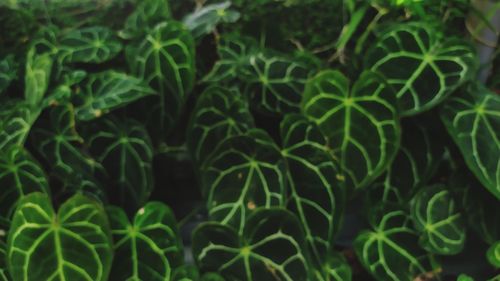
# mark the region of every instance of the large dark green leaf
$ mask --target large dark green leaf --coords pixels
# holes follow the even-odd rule
[[[143,208],[139,209],[131,223],[122,209],[115,207],[111,207],[107,209],[115,242],[115,257],[112,268],[110,278],[113,280],[132,280],[159,281],[170,280],[172,268],[181,262],[183,255],[181,242],[179,241],[180,237],[174,215],[170,208],[162,203],[156,202],[151,202],[146,204]]]
[[[250,128],[254,127],[253,118],[250,112],[246,101],[239,92],[216,86],[213,86],[205,90],[198,99],[191,118],[187,133],[187,143],[193,158],[200,168],[221,143],[225,139],[235,135],[243,134]]]
[[[415,196],[412,200],[411,207],[411,214],[415,227],[420,233],[420,238],[419,243],[421,247],[432,253],[443,255],[452,255],[460,253],[464,247],[466,236],[466,229],[464,217],[459,210],[459,208],[448,189],[442,185],[436,185],[422,188]]]
[[[149,95],[155,94],[155,92],[141,80],[135,77],[119,72],[110,70],[103,72],[90,75],[87,79],[83,80],[81,90],[75,97],[77,99],[75,111],[76,117],[80,120],[90,120],[101,116],[114,109],[122,107],[137,100]]]
[[[412,22],[403,24],[391,25],[389,29],[382,32],[380,38],[368,52],[365,61],[366,67],[382,73],[396,90],[402,111],[402,115],[413,115],[429,109],[442,101],[456,88],[475,74],[476,64],[476,57],[474,48],[465,41],[457,38],[447,37],[429,24]]]
[[[17,65],[12,55],[10,55],[0,60],[0,94],[4,91],[17,76]]]
[[[0,150],[0,186],[2,187],[2,191],[0,194],[0,216],[9,219],[13,213],[18,200],[29,193],[38,191],[41,192],[49,193],[49,186],[44,172],[40,166],[36,161],[23,147],[17,146],[13,146],[9,149],[5,150]]]
[[[112,245],[112,239],[108,221],[103,207],[94,201],[82,195],[76,195],[64,203],[56,213],[48,196],[41,193],[33,193],[21,199],[15,213],[8,236],[8,261],[9,271],[14,281],[67,280],[107,281],[113,256]]]
[[[198,265],[202,271],[218,271],[228,280],[254,281],[252,280],[267,281],[279,280],[288,281],[309,281],[307,254],[304,237],[300,223],[293,214],[281,209],[271,208],[273,209],[262,209],[256,212],[248,218],[241,236],[233,228],[217,223],[205,223],[195,230],[193,237],[193,254]]]
[[[145,204],[154,188],[152,167],[153,151],[151,141],[143,125],[132,119],[128,119],[121,121],[117,119],[102,119],[101,122],[92,124],[86,129],[87,140],[90,152],[105,168],[109,176],[109,181],[107,184],[107,189],[110,199],[128,210],[136,210]]]
[[[195,66],[194,41],[189,31],[180,23],[173,21],[158,24],[142,41],[131,43],[126,50],[127,61],[133,73],[137,76],[145,81],[160,94],[157,99],[149,110],[158,130],[165,133],[178,117],[185,101],[194,84],[195,72]]]
[[[333,249],[335,235],[340,226],[343,210],[345,193],[338,178],[339,173],[332,157],[329,152],[326,140],[316,125],[300,115],[287,115],[281,125],[281,136],[283,144],[282,153],[286,161],[288,184],[288,198],[287,207],[296,214],[303,226],[308,247],[318,266],[326,261],[326,257]]]
[[[32,113],[27,104],[21,101],[11,100],[0,104],[0,150],[5,150],[14,145],[23,145],[31,128],[32,118]]]
[[[453,97],[443,106],[441,113],[441,117],[449,133],[461,151],[467,165],[483,185],[495,196],[500,200],[500,140],[499,136],[500,128],[500,96],[491,92],[482,86],[474,85],[460,94]]]
[[[183,23],[190,29],[195,39],[199,39],[213,31],[219,23],[233,23],[237,21],[240,17],[240,13],[234,10],[230,9],[231,5],[231,1],[226,1],[218,3],[210,4],[204,6],[190,14],[189,14],[183,19]]]
[[[207,197],[207,205],[210,218],[224,225],[234,226],[238,232],[244,231],[245,219],[258,207],[280,206],[284,204],[284,196],[286,179],[284,163],[279,150],[270,137],[261,130],[251,130],[248,134],[241,136],[236,136],[225,140],[218,148],[202,173],[202,188]]]
[[[269,114],[283,114],[293,112],[298,112],[300,108],[300,103],[305,83],[311,72],[307,66],[296,60],[268,54],[260,53],[249,57],[249,63],[244,65],[241,71],[241,78],[244,82],[251,97],[252,105],[260,111]]]
[[[415,231],[411,226],[411,221],[405,212],[400,210],[389,210],[381,215],[372,222],[373,230],[368,231],[364,231],[357,236],[354,242],[354,248],[358,257],[365,268],[378,280],[382,281],[391,280],[395,281],[408,280],[413,280],[418,275],[431,271],[429,259],[426,252],[419,248],[416,242],[418,237]]]
[[[26,61],[25,78],[25,91],[24,93],[26,101],[32,106],[37,107],[42,100],[48,88],[49,84],[50,77],[52,69],[52,57],[47,53],[41,54],[39,55],[35,53],[35,49],[31,49],[28,53]]]
[[[302,104],[302,109],[305,115],[318,124],[319,128],[328,139],[329,144],[335,156],[340,159],[341,168],[346,177],[347,185],[352,188],[361,188],[367,186],[387,168],[395,157],[399,147],[400,137],[400,128],[396,103],[396,98],[393,91],[383,78],[373,72],[364,72],[349,90],[349,80],[338,71],[327,70],[322,72],[307,82]]]
[[[78,29],[70,31],[62,36],[59,41],[59,55],[61,60],[67,63],[101,63],[111,59],[117,55],[122,49],[122,45],[112,30],[106,27],[96,26]]]
[[[170,12],[169,1],[163,0],[141,0],[135,8],[133,12],[129,15],[125,22],[124,28],[119,32],[119,36],[125,39],[134,39],[142,35],[152,29],[158,24],[171,18]]]

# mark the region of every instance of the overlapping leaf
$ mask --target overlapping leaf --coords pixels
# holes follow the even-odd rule
[[[248,104],[237,90],[229,90],[223,87],[213,86],[205,90],[198,99],[189,124],[187,139],[187,143],[193,158],[198,165],[202,166],[205,162],[214,152],[224,139],[245,133],[249,129],[254,127],[253,118],[249,111]]]
[[[303,226],[308,247],[317,265],[326,262],[327,254],[333,250],[334,237],[341,224],[345,193],[338,178],[340,175],[332,157],[329,153],[325,137],[321,133],[316,125],[300,115],[292,114],[286,116],[281,125],[281,136],[283,144],[282,152],[287,164],[288,192],[289,199],[287,207],[296,214]]]
[[[153,150],[150,138],[145,129],[140,123],[131,119],[120,121],[116,119],[103,119],[101,122],[92,124],[86,129],[88,145],[91,153],[104,167],[109,175],[108,190],[110,199],[117,204],[130,210],[135,210],[144,205],[148,199],[154,186],[152,168]]]
[[[328,257],[322,266],[314,271],[314,276],[315,280],[320,281],[351,281],[352,277],[352,272],[351,268],[345,259],[340,253],[336,252],[330,252]]]
[[[167,131],[172,124],[177,118],[186,99],[194,84],[195,72],[195,66],[194,41],[189,31],[180,23],[174,21],[170,21],[158,25],[141,41],[133,43],[127,47],[126,51],[127,61],[132,72],[141,79],[145,81],[155,90],[159,93],[159,99],[151,106],[155,108],[147,108],[152,114],[153,121],[160,123],[155,126],[161,132]]]
[[[249,58],[249,64],[243,65],[241,72],[241,79],[246,85],[252,101],[252,105],[259,110],[268,114],[282,114],[294,112],[298,112],[300,108],[300,103],[305,84],[311,72],[308,66],[296,60],[274,55],[260,53]]]
[[[460,94],[450,98],[443,107],[441,113],[441,117],[449,133],[461,151],[467,165],[483,185],[487,189],[500,200],[500,139],[499,135],[500,129],[500,97],[481,86],[475,85]]]
[[[238,232],[242,232],[247,216],[258,207],[280,206],[284,204],[284,196],[286,179],[284,163],[279,150],[271,139],[265,132],[258,130],[251,130],[245,135],[232,137],[225,140],[214,153],[202,174],[202,188],[207,197],[207,206],[210,218],[224,225],[234,226]]]
[[[333,153],[340,161],[341,168],[346,178],[347,186],[351,188],[361,188],[367,186],[387,168],[395,157],[399,147],[400,137],[400,128],[395,96],[393,91],[383,78],[373,72],[364,72],[349,90],[349,80],[338,71],[327,70],[308,81],[302,102],[302,112],[316,123],[327,138]]]
[[[81,90],[76,97],[76,117],[81,120],[90,120],[101,116],[114,109],[119,108],[149,95],[155,94],[155,92],[141,80],[135,77],[122,73],[111,70],[87,76],[89,77],[83,81]]]
[[[398,99],[402,110],[402,115],[413,115],[428,110],[442,101],[456,88],[474,75],[476,67],[476,60],[474,48],[465,41],[455,38],[446,37],[430,24],[413,22],[402,24],[391,25],[390,29],[384,31],[376,43],[367,53],[365,61],[366,67],[382,73],[396,90]]]
[[[419,243],[426,250],[433,253],[443,255],[452,255],[461,252],[464,246],[466,237],[466,229],[464,217],[459,210],[459,208],[449,191],[442,185],[424,187],[418,192],[412,200],[411,215],[416,229],[421,233]]]
[[[115,257],[112,268],[110,278],[113,280],[137,280],[160,281],[170,280],[172,268],[181,262],[183,256],[182,247],[176,221],[171,209],[162,203],[156,202],[150,202],[137,211],[131,223],[122,209],[115,207],[111,207],[107,209],[115,242]]]
[[[152,29],[158,24],[171,18],[170,9],[168,1],[162,0],[141,0],[135,8],[133,12],[128,16],[125,22],[124,28],[119,32],[119,36],[125,39],[134,39],[142,35]]]
[[[358,257],[365,268],[378,280],[384,281],[389,280],[397,281],[404,280],[413,280],[417,275],[429,272],[431,271],[429,259],[426,252],[419,248],[417,244],[418,237],[415,230],[411,228],[411,221],[405,212],[400,210],[388,210],[382,214],[379,218],[375,218],[372,224],[373,230],[363,232],[357,236],[354,242],[354,248]]]
[[[17,76],[17,65],[14,60],[14,56],[10,55],[0,60],[0,94],[4,91]]]
[[[28,106],[25,102],[16,100],[10,100],[0,105],[0,150],[6,150],[10,147],[16,145],[23,145],[31,128],[32,122],[32,115],[33,115]]]
[[[25,79],[25,100],[32,106],[38,106],[42,100],[46,92],[49,85],[50,77],[52,69],[52,59],[50,54],[46,53],[39,55],[35,53],[35,49],[31,49],[28,53],[26,62]]]
[[[92,26],[92,27],[77,29],[70,31],[62,36],[59,41],[59,55],[62,61],[69,63],[101,63],[111,59],[117,55],[122,49],[122,45],[112,30],[106,27],[96,26]]]
[[[211,32],[212,32],[219,23],[233,23],[237,21],[240,17],[240,13],[235,10],[230,9],[231,5],[231,1],[223,1],[225,2],[210,4],[206,5],[190,14],[189,14],[183,19],[183,23],[190,29],[195,39],[198,39]]]
[[[72,71],[62,74],[58,84],[58,85],[54,87],[44,99],[41,106],[42,108],[46,108],[50,106],[56,106],[61,104],[65,104],[69,102],[73,96],[73,94],[79,90],[76,85],[82,81],[87,75],[86,71],[80,70],[70,70]]]
[[[309,280],[307,254],[304,237],[300,223],[294,215],[282,209],[272,208],[270,209],[261,209],[249,217],[241,236],[233,228],[217,223],[205,223],[195,230],[193,237],[193,254],[198,265],[202,271],[216,271],[220,273],[228,280],[240,280],[245,281],[262,280],[305,281]]]
[[[32,193],[21,200],[15,213],[8,236],[8,267],[13,281],[68,280],[107,281],[113,255],[111,233],[106,215],[101,205],[82,195],[76,195],[64,203],[56,213],[48,196],[41,193]]]
[[[19,146],[13,146],[9,149],[0,151],[0,186],[2,187],[2,191],[0,194],[0,217],[10,219],[18,200],[29,193],[38,191],[40,192],[49,193],[49,186],[44,172],[40,166],[32,156],[23,148]]]

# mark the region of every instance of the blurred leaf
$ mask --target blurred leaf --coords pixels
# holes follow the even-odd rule
[[[223,23],[233,23],[237,21],[240,17],[240,13],[235,10],[230,9],[231,5],[231,1],[226,1],[218,3],[211,4],[204,6],[183,18],[183,22],[186,26],[192,32],[194,39],[199,39],[204,36],[210,33],[215,29],[218,24]]]

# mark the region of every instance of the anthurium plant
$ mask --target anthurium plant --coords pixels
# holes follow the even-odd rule
[[[480,70],[488,66],[479,63],[477,50],[465,27],[466,17],[472,13],[494,28],[467,0],[426,1],[346,0],[110,0],[9,0],[0,2],[0,281],[327,281],[500,280],[500,100],[497,75],[482,83],[477,77]]]

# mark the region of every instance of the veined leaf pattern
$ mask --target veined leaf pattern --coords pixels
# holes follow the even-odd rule
[[[323,264],[318,268],[314,270],[314,276],[315,280],[320,281],[352,281],[352,272],[351,268],[344,257],[340,253],[336,252],[330,252],[327,258]]]
[[[10,84],[17,76],[17,65],[14,60],[14,55],[10,55],[0,60],[0,96],[2,93]]]
[[[340,161],[341,168],[346,178],[346,185],[351,188],[362,188],[373,182],[390,164],[396,155],[400,142],[400,128],[395,95],[391,88],[380,75],[370,72],[364,72],[349,91],[349,81],[343,74],[337,71],[328,70],[320,73],[315,77],[308,81],[302,102],[302,110],[304,114],[316,123],[327,138],[333,153]]]
[[[28,53],[26,64],[25,75],[25,98],[29,105],[35,107],[39,105],[43,98],[48,88],[49,84],[50,77],[52,69],[52,59],[49,53],[40,54],[36,54],[34,49],[31,49]]]
[[[465,41],[457,38],[447,38],[432,26],[428,24],[414,22],[390,26],[389,30],[384,31],[373,47],[367,52],[365,62],[367,67],[382,73],[396,90],[403,116],[412,115],[428,110],[442,101],[456,88],[474,75],[476,67],[476,55],[473,47]]]
[[[49,193],[49,186],[44,172],[40,166],[36,161],[23,147],[17,146],[13,146],[9,149],[0,151],[0,186],[2,187],[2,191],[0,194],[0,217],[10,219],[18,200],[32,192],[40,192]]]
[[[114,109],[122,107],[137,100],[149,95],[155,94],[155,92],[141,80],[135,77],[119,72],[111,70],[91,75],[81,83],[83,86],[80,92],[76,96],[77,101],[75,111],[76,117],[80,120],[90,120],[101,116]]]
[[[7,264],[6,259],[7,255],[6,251],[6,247],[7,247],[4,241],[3,240],[3,235],[0,235],[0,281],[8,281],[10,280],[9,275],[7,268]]]
[[[193,158],[200,168],[206,162],[224,139],[237,135],[243,134],[254,126],[253,118],[250,112],[246,101],[237,90],[229,90],[225,88],[217,86],[213,86],[206,89],[198,99],[188,127],[187,143]]]
[[[298,217],[304,228],[309,251],[315,259],[317,266],[325,261],[327,256],[333,249],[334,237],[340,226],[343,211],[345,194],[340,181],[337,179],[340,175],[328,148],[326,140],[315,124],[298,114],[291,114],[286,116],[281,125],[281,136],[283,144],[282,153],[285,159],[287,167],[288,189],[288,198],[287,207]]]
[[[473,86],[463,92],[449,99],[445,104],[441,112],[441,117],[450,135],[461,151],[467,165],[470,169],[484,186],[488,190],[500,200],[500,140],[499,136],[500,128],[500,97],[483,87],[477,86]]]
[[[131,280],[166,281],[171,280],[171,274],[172,268],[176,266],[181,262],[183,257],[182,246],[179,240],[180,237],[175,218],[170,208],[159,202],[150,202],[138,210],[131,223],[122,209],[115,207],[111,207],[107,209],[115,242],[115,257],[112,268],[110,278],[114,280]]]
[[[118,32],[119,36],[125,39],[135,39],[140,36],[154,28],[158,24],[171,18],[170,8],[168,1],[162,0],[141,0],[135,8],[135,9],[128,17],[125,22],[124,29]]]
[[[41,193],[33,193],[21,199],[15,213],[8,236],[8,267],[13,281],[68,280],[103,281],[107,280],[113,255],[111,233],[106,215],[101,205],[82,195],[76,195],[64,203],[56,213],[48,196]]]
[[[304,281],[308,280],[307,252],[303,233],[299,222],[295,216],[287,211],[277,208],[259,210],[249,217],[241,236],[239,236],[236,230],[228,226],[217,223],[204,223],[197,228],[193,235],[193,252],[195,260],[202,271],[217,271],[228,280],[240,280],[244,281],[263,280]]]
[[[0,107],[0,150],[8,150],[9,147],[16,145],[23,145],[31,128],[32,118],[32,113],[26,103],[16,100],[12,100],[1,104]]]
[[[225,1],[219,3],[209,4],[205,5],[199,9],[188,15],[183,19],[183,23],[190,29],[195,39],[199,39],[213,31],[218,24],[222,22],[227,23],[234,23],[239,19],[240,15],[238,11],[230,9],[231,5],[231,1]]]
[[[284,163],[279,150],[270,137],[261,130],[251,130],[245,135],[228,138],[219,147],[202,172],[202,187],[207,199],[207,206],[210,218],[224,225],[234,226],[238,232],[242,232],[247,216],[258,207],[282,206],[284,202],[284,196],[286,180]]]

